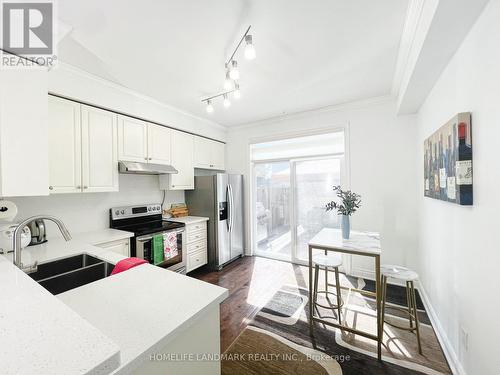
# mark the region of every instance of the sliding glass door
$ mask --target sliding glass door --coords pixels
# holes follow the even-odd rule
[[[287,260],[291,259],[292,240],[291,235],[291,222],[290,217],[291,211],[290,207],[291,199],[290,161],[280,161],[278,162],[268,162],[255,164],[254,171],[255,196],[254,203],[254,227],[255,249],[258,254],[275,258]]]
[[[254,162],[253,234],[255,254],[300,263],[304,263],[307,259],[308,241],[324,227],[335,228],[341,227],[338,216],[334,213],[325,211],[325,204],[330,201],[336,199],[332,187],[341,184],[341,180],[343,160],[342,156],[306,158],[275,161]]]
[[[293,260],[302,261],[308,260],[308,243],[323,227],[336,228],[340,227],[340,222],[338,216],[334,212],[325,212],[325,205],[332,200],[336,199],[332,189],[333,186],[341,184],[341,158],[326,158],[324,159],[298,160],[293,162],[294,178],[295,238],[295,252]]]

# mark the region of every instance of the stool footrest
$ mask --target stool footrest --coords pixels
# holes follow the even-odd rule
[[[411,327],[407,327],[401,326],[397,324],[392,323],[384,319],[384,321],[383,322],[393,327],[404,330],[411,331],[416,331],[417,329],[417,327],[415,326]]]
[[[336,305],[330,305],[328,306],[321,304],[317,302],[314,303],[315,306],[319,306],[324,308],[327,309],[337,309],[340,307],[344,306],[344,302],[341,298],[341,302],[340,306]],[[338,296],[334,293],[329,291],[317,291],[316,294],[325,294],[327,297],[329,293],[330,294],[336,297]]]

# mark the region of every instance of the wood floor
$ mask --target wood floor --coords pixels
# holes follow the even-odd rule
[[[307,287],[308,274],[307,267],[300,266],[285,262],[259,257],[244,257],[232,263],[219,272],[211,272],[204,270],[191,272],[190,276],[229,289],[229,296],[221,305],[221,352],[224,352],[227,348],[245,328],[259,310],[283,285],[295,285],[303,287]]]

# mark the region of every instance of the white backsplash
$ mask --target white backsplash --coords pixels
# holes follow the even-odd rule
[[[159,190],[158,176],[138,175],[129,175],[121,174],[119,178],[119,192],[104,193],[58,194],[49,196],[5,198],[14,202],[19,210],[16,221],[20,221],[30,216],[41,214],[53,215],[61,219],[72,233],[78,233],[109,228],[109,211],[111,207],[150,203],[161,203],[163,196],[163,191]],[[165,207],[169,208],[171,203],[184,202],[184,191],[166,191]],[[48,237],[60,236],[58,229],[53,224],[48,222]]]

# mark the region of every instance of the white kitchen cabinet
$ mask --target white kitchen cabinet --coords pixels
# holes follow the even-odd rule
[[[214,169],[221,170],[225,170],[225,144],[220,142],[217,142],[213,141],[212,148],[212,164]]]
[[[118,145],[118,154],[119,160],[139,162],[148,162],[148,123],[143,121],[124,116],[119,116],[118,135],[119,142]]]
[[[40,196],[49,194],[48,136],[47,117],[47,107],[48,73],[45,67],[33,68],[27,69],[0,69],[0,196],[6,197],[23,196]]]
[[[56,97],[49,96],[49,190],[51,194],[64,193],[95,192],[107,192],[118,191],[117,142],[117,115],[111,112],[80,104],[76,102]]]
[[[81,104],[71,101],[52,96],[48,97],[49,108],[48,114],[49,122],[48,130],[49,146],[49,189],[51,194],[58,193],[70,193],[81,192],[82,186],[81,137]]]
[[[158,164],[162,164],[171,165],[171,129],[163,126],[152,124],[148,124],[148,161],[152,163]]]
[[[124,240],[119,240],[102,243],[96,244],[95,246],[105,249],[109,251],[112,251],[124,256],[128,257],[130,256],[130,252],[129,239],[122,239]]]
[[[194,136],[194,164],[196,168],[210,169],[225,170],[225,145],[222,143],[198,136]]]
[[[84,193],[89,192],[107,192],[118,191],[119,187],[118,168],[118,154],[117,119],[117,115],[111,112],[83,105],[81,111],[82,117],[82,188]]]
[[[194,144],[194,136],[190,134],[175,130],[171,130],[171,161],[174,168],[178,170],[178,174],[161,175],[159,176],[160,182],[160,189],[165,190],[187,190],[194,189],[194,162],[193,158]]]
[[[186,272],[189,272],[208,263],[207,242],[207,222],[204,221],[186,225],[186,237],[187,259],[187,263]]]

